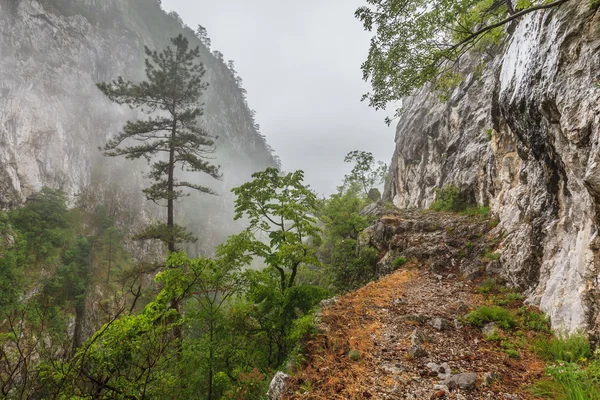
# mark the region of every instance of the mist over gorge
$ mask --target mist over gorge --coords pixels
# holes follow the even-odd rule
[[[218,138],[213,162],[221,167],[222,181],[202,182],[212,187],[219,196],[194,195],[177,218],[188,223],[197,235],[204,238],[202,250],[208,252],[237,229],[222,221],[230,221],[233,214],[233,199],[229,189],[248,180],[252,172],[276,165],[272,152],[254,125],[254,121],[242,92],[224,61],[216,58],[201,42],[190,28],[184,29],[180,20],[162,10],[158,2],[142,0],[74,1],[6,1],[0,2],[0,52],[1,98],[0,203],[3,208],[19,206],[30,195],[47,186],[66,191],[73,204],[83,192],[93,193],[96,202],[114,206],[111,212],[123,216],[122,223],[133,228],[154,217],[161,211],[143,198],[140,191],[147,183],[144,178],[145,166],[143,162],[132,163],[121,159],[106,159],[98,149],[112,136],[119,132],[126,121],[139,116],[136,112],[110,103],[94,85],[99,82],[110,81],[122,75],[125,79],[138,80],[143,79],[143,46],[159,49],[167,45],[170,37],[182,31],[194,47],[201,46],[201,60],[207,69],[206,78],[209,86],[202,99],[205,104],[202,122],[210,133]]]

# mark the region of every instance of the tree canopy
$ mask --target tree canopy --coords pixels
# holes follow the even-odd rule
[[[316,219],[313,215],[318,205],[316,194],[303,184],[304,172],[298,171],[282,175],[276,168],[269,168],[264,171],[253,174],[254,180],[232,190],[237,196],[235,204],[235,220],[245,217],[250,221],[247,231],[252,233],[246,243],[248,251],[265,259],[266,264],[276,269],[280,273],[281,290],[284,291],[293,286],[299,266],[304,263],[319,265],[315,248],[308,241],[318,242],[320,230],[316,225]],[[261,234],[267,235],[268,243],[261,241]],[[291,272],[286,276],[286,270]]]
[[[360,151],[356,150],[348,153],[343,162],[355,164],[350,174],[345,176],[344,181],[344,185],[348,190],[354,185],[358,185],[362,190],[366,196],[369,196],[369,192],[377,186],[383,183],[387,175],[387,165],[380,161],[376,161],[372,153],[364,151]]]
[[[437,81],[442,87],[449,81],[455,81],[461,57],[473,48],[485,48],[500,41],[506,31],[506,25],[528,13],[561,5],[569,0],[545,0],[538,2],[531,0],[518,0],[515,7],[511,0],[366,0],[367,5],[357,9],[355,15],[363,24],[366,31],[374,32],[367,59],[362,65],[363,78],[371,82],[372,91],[364,95],[362,100],[368,100],[370,105],[377,109],[384,109],[389,102],[400,100],[428,82]]]

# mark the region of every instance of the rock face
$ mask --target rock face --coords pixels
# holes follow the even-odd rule
[[[510,34],[502,48],[494,55],[476,55],[466,62],[472,68],[480,57],[487,57],[482,75],[469,74],[461,86],[455,90],[448,102],[442,102],[426,87],[404,102],[396,137],[396,149],[383,198],[402,208],[428,207],[435,198],[435,189],[450,184],[458,186],[465,197],[481,205],[489,205],[500,220],[499,230],[505,235],[500,247],[501,276],[513,285],[527,290],[529,300],[551,316],[553,328],[566,330],[587,329],[600,334],[598,264],[600,241],[597,234],[599,219],[596,209],[600,201],[600,12],[598,6],[591,8],[587,0],[571,0],[558,9],[529,14],[509,27]]]
[[[135,111],[112,104],[95,88],[95,83],[112,80],[121,75],[126,79],[143,79],[143,46],[160,49],[167,45],[170,37],[183,33],[190,40],[191,46],[200,46],[201,58],[207,69],[206,79],[210,85],[203,97],[205,105],[204,125],[210,133],[218,137],[214,164],[221,164],[223,181],[199,181],[220,193],[220,197],[196,196],[186,203],[178,218],[203,238],[201,250],[207,250],[235,230],[222,221],[231,220],[233,205],[229,189],[247,180],[252,172],[276,164],[264,139],[255,129],[251,113],[232,73],[217,55],[213,55],[175,15],[167,15],[156,0],[0,0],[0,208],[15,207],[22,203],[26,197],[44,186],[63,189],[72,197],[92,190],[97,201],[113,205],[121,211],[130,210],[133,218],[127,225],[156,217],[157,213],[140,194],[140,189],[146,186],[143,176],[145,164],[116,159],[105,159],[97,149],[121,129],[125,121],[136,117]]]

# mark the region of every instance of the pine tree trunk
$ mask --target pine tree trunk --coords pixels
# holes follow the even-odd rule
[[[171,135],[170,150],[169,154],[168,186],[167,220],[167,226],[169,230],[168,247],[168,252],[175,252],[174,221],[174,178],[175,156],[175,144],[177,121],[174,117]]]

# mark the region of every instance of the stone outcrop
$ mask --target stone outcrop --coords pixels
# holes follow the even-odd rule
[[[382,215],[376,222],[361,233],[359,240],[359,247],[371,246],[378,250],[379,256],[377,271],[381,275],[389,273],[401,266],[404,262],[413,261],[432,270],[438,274],[451,274],[457,269],[466,277],[475,277],[486,271],[494,271],[497,267],[497,262],[484,256],[488,253],[492,254],[498,240],[490,233],[497,221],[491,217],[471,216],[414,209],[410,210],[395,210],[387,209],[377,211],[373,215]]]
[[[458,186],[466,199],[481,205],[489,205],[500,220],[498,231],[504,236],[499,248],[501,267],[497,272],[512,285],[525,289],[531,302],[550,315],[554,328],[567,330],[588,329],[591,333],[600,334],[598,263],[600,245],[597,206],[600,202],[600,10],[585,0],[571,0],[557,9],[529,14],[510,26],[506,43],[493,54],[472,54],[465,64],[467,73],[483,58],[486,64],[481,75],[470,73],[445,103],[426,87],[404,101],[402,114],[397,128],[396,148],[383,198],[401,208],[428,207],[435,198],[435,189],[450,184]]]

